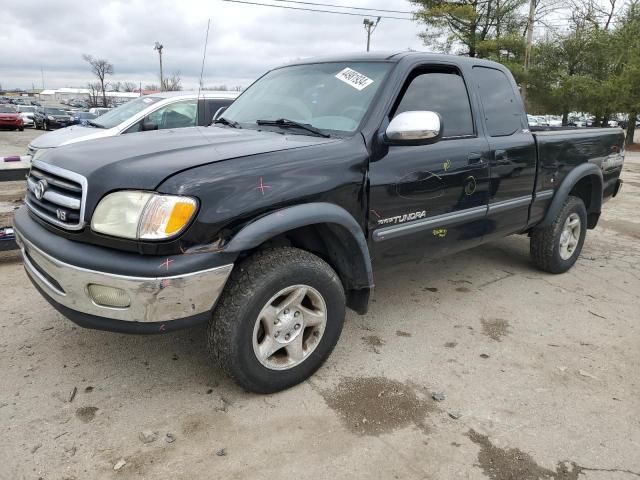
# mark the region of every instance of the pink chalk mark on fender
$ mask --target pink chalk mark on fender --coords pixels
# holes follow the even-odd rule
[[[376,210],[372,209],[370,211],[379,219],[381,219],[382,218]]]
[[[169,279],[162,279],[160,283],[160,288],[163,289],[169,286]]]
[[[260,177],[259,181],[259,185],[253,189],[259,189],[261,192],[263,196],[264,196],[266,188],[267,189],[273,188],[272,187],[263,183],[263,177]]]
[[[169,266],[174,260],[167,258],[164,262],[160,264],[158,268],[166,267],[167,272],[169,270]]]
[[[160,325],[159,330],[160,331],[166,331],[166,326],[164,323]]]

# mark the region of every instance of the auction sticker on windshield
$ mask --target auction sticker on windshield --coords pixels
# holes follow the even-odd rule
[[[336,74],[335,77],[360,91],[364,89],[374,81],[365,75],[358,72],[352,69],[347,67],[341,71]]]

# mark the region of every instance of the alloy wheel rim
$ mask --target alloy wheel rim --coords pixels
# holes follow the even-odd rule
[[[567,260],[572,257],[575,252],[581,236],[581,221],[579,215],[576,213],[572,213],[567,218],[560,236],[559,250],[560,256],[563,260]]]
[[[252,340],[254,353],[261,364],[270,370],[286,370],[296,367],[305,361],[317,347],[321,340],[325,330],[327,318],[326,304],[321,294],[315,288],[305,285],[294,285],[285,288],[274,295],[261,310],[254,325]]]

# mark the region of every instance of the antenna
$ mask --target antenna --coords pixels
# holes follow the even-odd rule
[[[198,95],[197,97],[199,101],[199,98],[202,87],[203,81],[203,75],[205,63],[208,40],[208,37],[210,25],[210,19],[209,17],[208,21],[205,41],[202,62],[200,79],[199,84]]]

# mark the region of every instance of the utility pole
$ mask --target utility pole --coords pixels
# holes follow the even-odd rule
[[[41,65],[41,72],[42,86],[42,90],[46,89],[45,88],[44,79],[44,75],[43,68]]]
[[[377,17],[377,19],[375,22],[372,20],[365,18],[363,22],[364,28],[366,30],[367,34],[367,40],[366,51],[369,52],[370,50],[370,41],[371,35],[379,23],[381,19],[381,17]]]
[[[530,0],[530,4],[527,25],[527,34],[525,54],[524,64],[525,80],[523,83],[521,90],[521,95],[526,108],[527,86],[528,88],[527,80],[526,76],[529,70],[531,53],[533,38],[533,31],[535,15],[536,0]]]
[[[157,50],[159,54],[160,72],[160,89],[162,92],[164,84],[163,79],[163,74],[162,55],[163,45],[157,41],[155,43],[154,50]]]

